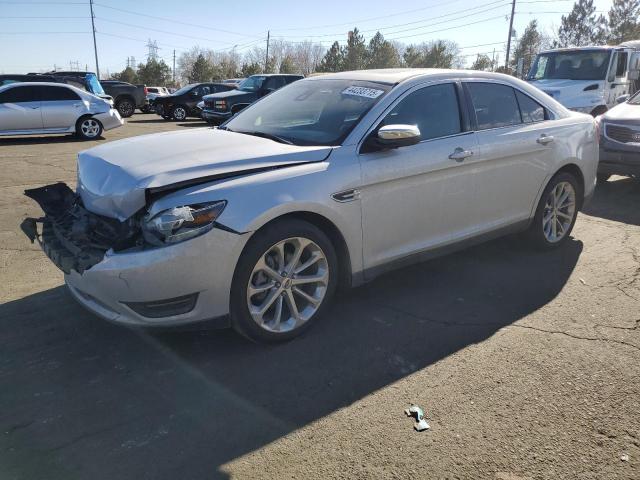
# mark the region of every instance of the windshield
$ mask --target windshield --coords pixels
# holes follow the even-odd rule
[[[174,95],[179,96],[177,95],[181,95],[187,92],[197,85],[195,84],[189,84],[181,88],[174,92]]]
[[[105,95],[105,92],[96,75],[94,74],[86,74],[86,81],[90,92],[96,95]]]
[[[242,81],[239,85],[239,89],[245,91],[254,92],[259,90],[262,86],[266,78],[267,77],[261,76],[252,76]]]
[[[366,113],[391,89],[390,85],[371,82],[326,79],[322,80],[298,81],[278,90],[243,110],[224,124],[224,128],[234,131],[277,137],[297,145],[339,145]]]
[[[610,52],[601,50],[580,50],[578,51],[566,51],[543,53],[538,55],[529,73],[528,80],[558,79],[583,80],[601,80],[605,79],[610,57]]]

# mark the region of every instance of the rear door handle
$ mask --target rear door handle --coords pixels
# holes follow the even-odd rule
[[[549,135],[543,134],[537,139],[537,143],[541,144],[542,145],[546,145],[554,141],[554,137]]]
[[[459,147],[454,150],[454,152],[450,154],[448,158],[460,162],[464,161],[467,158],[473,155],[473,152],[470,150],[464,150],[463,148]]]

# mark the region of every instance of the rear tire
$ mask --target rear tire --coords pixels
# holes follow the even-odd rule
[[[285,219],[275,222],[255,234],[246,245],[236,267],[231,290],[230,308],[232,325],[235,330],[252,341],[263,343],[287,341],[303,333],[322,315],[331,302],[338,280],[338,265],[335,250],[329,238],[315,225],[296,219]]]
[[[126,118],[131,117],[134,113],[135,109],[135,105],[133,101],[127,98],[119,99],[116,103],[116,108],[122,118]]]
[[[578,182],[574,176],[566,172],[562,172],[557,174],[550,180],[541,197],[531,225],[526,233],[529,242],[535,249],[547,250],[559,247],[568,240],[576,220],[582,192]]]
[[[78,120],[76,124],[76,133],[79,138],[83,140],[94,140],[100,137],[103,131],[103,126],[99,121],[92,117],[83,117]]]

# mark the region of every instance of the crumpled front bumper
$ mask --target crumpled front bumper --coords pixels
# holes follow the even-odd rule
[[[39,203],[45,213],[45,217],[25,219],[21,227],[32,242],[37,241],[47,255],[65,274],[65,281],[75,299],[92,312],[106,320],[130,325],[149,326],[167,326],[184,324],[223,317],[229,313],[229,301],[232,278],[239,257],[249,236],[215,228],[203,235],[184,242],[159,248],[146,246],[139,241],[132,221],[122,222],[97,215],[84,209],[78,197],[64,184],[56,184],[28,191],[24,193]],[[175,314],[176,299],[186,299],[180,312]]]

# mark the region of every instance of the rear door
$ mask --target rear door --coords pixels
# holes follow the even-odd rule
[[[41,102],[43,126],[46,129],[68,129],[74,126],[77,120],[85,110],[84,103],[78,94],[71,89],[63,85],[57,86],[48,86],[44,85],[39,87],[41,92]]]
[[[17,86],[17,85],[0,93],[0,132],[7,133],[14,131],[36,131],[41,130],[43,126],[40,106],[41,106],[38,87],[34,86]]]
[[[472,108],[471,115],[475,124],[480,151],[479,161],[475,163],[475,173],[477,193],[475,207],[478,231],[488,231],[529,219],[539,191],[557,155],[558,142],[554,137],[554,121],[549,118],[550,112],[528,95],[505,84],[482,81],[467,81],[465,85]]]

